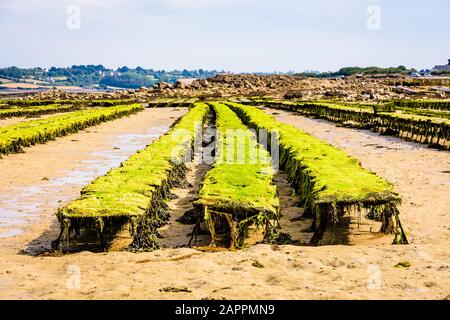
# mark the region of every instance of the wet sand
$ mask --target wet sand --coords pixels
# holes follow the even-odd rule
[[[186,212],[195,210],[193,203],[196,199],[201,186],[202,181],[214,162],[214,156],[211,154],[215,147],[215,143],[210,143],[212,138],[216,133],[214,125],[209,121],[203,132],[203,143],[205,147],[202,152],[199,152],[194,155],[194,160],[188,166],[189,170],[186,175],[186,185],[172,189],[172,197],[168,202],[170,213],[170,218],[167,225],[162,227],[158,231],[162,237],[158,242],[161,248],[175,248],[188,247],[196,221],[191,224],[184,224],[177,222],[177,219],[182,218]],[[192,247],[201,246],[208,246],[211,240],[209,235],[202,234],[192,238]],[[205,231],[207,228],[202,223],[202,227]]]
[[[343,150],[360,161],[362,166],[391,182],[402,197],[402,204],[400,208],[400,217],[410,242],[414,244],[425,243],[441,244],[450,242],[450,152],[432,149],[414,142],[408,142],[394,137],[384,136],[368,131],[337,127],[331,122],[299,116],[294,113],[278,110],[268,110],[268,113],[273,114],[278,120],[292,125],[323,140]]]
[[[32,117],[18,117],[4,118],[0,118],[0,128],[3,127],[11,125],[15,125],[23,122],[27,122],[33,120],[44,119],[52,116],[56,116],[66,114],[68,113],[52,113],[54,114],[49,114],[36,116]]]
[[[367,131],[339,128],[327,122],[308,119],[279,112],[279,117],[327,139],[360,159],[363,165],[393,182],[404,198],[404,204],[401,209],[402,218],[412,244],[406,246],[378,245],[327,246],[321,247],[265,245],[255,245],[241,251],[204,252],[187,248],[167,248],[148,253],[111,252],[107,253],[82,252],[59,257],[33,256],[23,252],[32,243],[40,242],[45,248],[56,235],[54,209],[45,204],[32,224],[21,226],[25,232],[15,237],[0,239],[0,298],[39,299],[349,299],[439,299],[450,298],[450,253],[448,249],[448,194],[447,175],[437,173],[448,169],[450,155],[396,139],[374,135]],[[0,193],[9,192],[9,185],[17,186],[42,184],[42,178],[48,174],[49,181],[60,176],[58,172],[77,167],[80,151],[74,151],[75,142],[70,141],[77,135],[71,135],[59,147],[54,145],[59,140],[29,149],[26,154],[12,155],[23,165],[15,167],[16,161],[7,161],[7,168],[0,159]],[[111,138],[124,132],[124,127],[112,129],[119,121],[134,132],[144,129],[129,119],[144,115],[140,113],[129,118],[114,121],[91,129],[98,134],[79,133],[79,142],[88,137],[97,137],[77,147],[87,153],[114,148],[114,139],[101,140],[101,126],[109,133],[104,135]],[[283,182],[283,173],[277,176],[285,219],[282,225],[301,213],[301,209],[293,206],[289,185]],[[190,207],[193,195],[189,189],[176,191],[178,199],[173,199],[170,204],[175,213],[174,218]],[[171,229],[169,224],[167,247],[185,244],[186,234],[190,228]],[[147,122],[143,121],[140,125],[152,124],[156,126],[170,125],[168,110],[157,110]],[[77,196],[81,186],[71,182],[63,186],[66,195]],[[163,292],[168,287],[186,289],[191,292]],[[65,157],[55,157],[53,153],[62,154],[63,150],[74,152]],[[52,194],[44,196],[53,204],[56,198]],[[295,228],[286,229],[290,234],[302,226],[296,223]],[[39,148],[43,148],[48,152],[39,154]],[[45,163],[39,163],[38,159],[45,159]],[[407,267],[396,266],[402,262]],[[191,172],[191,184],[195,174]],[[189,199],[181,201],[187,194]],[[117,146],[124,146],[117,140]]]
[[[26,153],[6,155],[0,161],[0,249],[21,250],[26,248],[30,250],[48,247],[49,241],[57,235],[57,228],[54,213],[57,208],[78,197],[81,188],[97,177],[106,173],[109,169],[117,166],[138,150],[143,148],[169,129],[170,125],[178,118],[185,113],[187,109],[178,109],[178,111],[147,109],[137,114],[102,124],[48,143],[27,148]]]

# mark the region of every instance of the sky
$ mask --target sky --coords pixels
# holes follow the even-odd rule
[[[114,68],[122,66],[172,70],[177,69],[212,69],[236,72],[279,72],[312,70],[325,71],[336,70],[345,66],[380,66],[384,67],[403,65],[419,69],[432,67],[437,64],[446,64],[450,56],[450,0],[187,0],[0,0],[0,67],[12,66],[25,67],[70,66],[76,64],[100,64]]]

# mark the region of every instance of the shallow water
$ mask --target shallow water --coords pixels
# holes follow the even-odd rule
[[[146,134],[123,134],[112,137],[109,143],[104,149],[87,154],[86,159],[70,170],[65,171],[57,177],[48,180],[44,180],[37,185],[18,187],[10,189],[8,193],[0,195],[0,238],[7,238],[16,236],[22,234],[28,225],[37,219],[40,213],[45,209],[55,209],[59,207],[61,202],[66,202],[72,200],[70,196],[65,195],[66,191],[64,187],[76,187],[83,186],[88,184],[97,177],[105,174],[112,168],[118,167],[123,161],[139,150],[144,149],[147,145],[167,131],[170,127],[155,127],[149,129]],[[51,197],[43,197],[43,195],[51,194]]]
[[[5,238],[13,237],[19,235],[23,233],[23,231],[22,229],[18,229],[14,228],[15,229],[7,229],[7,231],[3,232],[0,233],[0,239]]]

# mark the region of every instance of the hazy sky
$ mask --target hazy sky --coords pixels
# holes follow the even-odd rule
[[[445,64],[450,57],[450,0],[246,0],[0,0],[0,66],[69,66],[75,64],[102,64],[108,67],[128,66],[161,69],[217,69],[237,72],[270,71],[336,70],[344,66],[397,66],[401,64],[417,68],[428,68],[438,64]],[[79,20],[76,11],[66,12],[75,4],[80,10]]]

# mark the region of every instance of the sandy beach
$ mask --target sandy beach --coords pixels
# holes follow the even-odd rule
[[[95,253],[86,251],[59,256],[50,256],[46,253],[59,231],[55,215],[56,209],[78,196],[81,188],[91,180],[113,167],[166,131],[173,122],[186,111],[181,109],[147,109],[141,113],[100,125],[46,144],[27,148],[25,153],[5,156],[0,162],[0,299],[7,299],[450,299],[450,254],[448,247],[450,236],[450,154],[413,143],[360,130],[337,127],[330,122],[305,118],[282,111],[267,110],[281,120],[291,124],[340,148],[361,161],[362,166],[392,182],[402,197],[401,216],[410,244],[399,246],[390,245],[393,236],[387,235],[380,239],[362,240],[356,236],[352,245],[316,246],[252,245],[240,251],[217,250],[213,252],[200,248],[176,248],[189,240],[189,226],[178,227],[174,219],[190,208],[198,187],[198,173],[206,170],[196,166],[188,176],[191,188],[174,190],[176,196],[168,203],[174,214],[162,242],[164,248],[148,253],[113,252]],[[289,185],[281,172],[277,177],[280,196],[282,200],[282,214],[289,218],[299,215],[302,209],[295,207]],[[287,231],[295,237],[297,229],[301,235],[300,225],[291,225]]]

